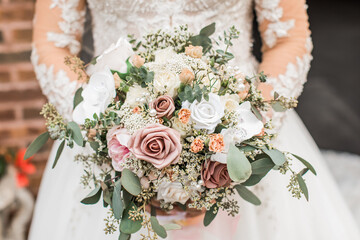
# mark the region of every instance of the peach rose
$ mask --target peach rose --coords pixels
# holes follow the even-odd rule
[[[210,136],[209,149],[210,151],[217,152],[221,152],[223,151],[225,146],[224,139],[223,135],[219,134],[213,134]]]
[[[196,153],[201,152],[199,151],[203,150],[204,146],[204,141],[199,138],[195,138],[193,142],[191,143],[190,148],[191,152]]]
[[[138,55],[134,55],[132,59],[132,62],[133,66],[137,67],[138,68],[139,68],[144,65],[145,61],[146,60]]]
[[[121,79],[117,73],[114,73],[113,75],[115,84],[115,88],[118,89],[120,86],[122,80]]]
[[[191,57],[196,58],[201,58],[203,53],[202,54],[203,49],[202,46],[195,46],[191,45],[187,47],[185,47],[185,54]]]
[[[138,113],[137,114],[141,112],[143,110],[138,106],[136,106],[134,107],[132,112],[134,113]]]
[[[175,130],[159,124],[152,124],[137,131],[133,134],[128,142],[128,147],[133,154],[139,159],[146,161],[154,165],[156,168],[161,169],[165,167],[178,162],[182,148],[180,140],[180,134]]]
[[[195,78],[195,77],[192,71],[186,68],[184,68],[181,73],[180,72],[179,78],[182,83],[187,84],[191,83]]]
[[[173,113],[175,110],[175,105],[173,100],[172,97],[168,96],[169,95],[165,95],[159,97],[152,102],[150,103],[150,107],[156,110],[157,112],[157,117],[160,118],[165,117],[169,119],[172,117]]]
[[[191,111],[189,109],[183,108],[179,111],[178,116],[181,123],[186,124],[188,123],[191,115]]]
[[[204,186],[208,188],[216,188],[228,186],[230,185],[231,181],[229,174],[228,175],[227,165],[216,161],[215,161],[208,160],[203,162],[201,173],[201,177],[204,183]]]

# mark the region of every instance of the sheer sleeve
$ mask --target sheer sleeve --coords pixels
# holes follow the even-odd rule
[[[306,81],[312,58],[311,54],[312,46],[309,27],[308,18],[306,11],[307,6],[304,0],[255,0],[255,7],[258,19],[260,31],[263,43],[262,51],[263,55],[262,61],[259,67],[259,71],[264,71],[269,77],[269,81],[270,85],[264,84],[260,86],[268,99],[272,96],[273,90],[284,96],[297,98],[302,93],[303,85]]]
[[[71,119],[71,115],[73,104],[73,96],[76,90],[81,84],[77,79],[77,75],[71,71],[64,63],[64,57],[72,55],[77,55],[81,47],[80,41],[83,31],[84,18],[85,14],[84,5],[84,0],[37,0],[36,5],[33,33],[33,49],[31,58],[37,78],[38,79],[43,93],[48,99],[50,103],[54,104],[60,113],[67,119]]]

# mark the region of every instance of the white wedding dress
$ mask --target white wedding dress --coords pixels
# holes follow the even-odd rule
[[[87,0],[92,15],[95,55],[99,54],[120,36],[131,34],[139,36],[149,31],[187,23],[190,30],[196,32],[211,22],[215,22],[219,33],[233,25],[241,30],[241,34],[232,51],[237,56],[232,62],[248,74],[256,72],[259,65],[251,54],[253,9],[256,10],[264,44],[263,60],[284,45],[286,54],[277,57],[288,59],[281,74],[273,74],[271,80],[276,91],[283,95],[295,97],[300,95],[311,61],[311,41],[308,33],[304,32],[306,41],[292,41],[291,44],[300,43],[304,54],[296,55],[296,51],[286,51],[287,39],[293,37],[289,33],[302,21],[307,23],[307,17],[292,18],[297,10],[305,13],[303,0],[217,0],[163,0],[159,1],[145,0]],[[275,172],[268,174],[260,185],[253,190],[262,201],[262,206],[254,206],[239,198],[240,213],[235,219],[221,212],[208,228],[201,225],[187,226],[180,231],[169,232],[169,239],[220,239],[272,240],[359,240],[360,236],[356,225],[322,159],[319,150],[295,111],[289,111],[286,116],[276,116],[277,124],[282,127],[275,145],[282,150],[292,152],[312,162],[319,175],[305,174],[310,196],[309,203],[304,199],[293,199],[286,187],[290,178]],[[29,237],[30,240],[85,240],[118,239],[118,231],[112,235],[105,235],[103,230],[105,226],[104,219],[108,210],[103,208],[101,203],[89,206],[81,205],[80,200],[90,192],[79,183],[83,171],[82,165],[74,163],[73,156],[84,150],[79,148],[65,149],[55,169],[50,169],[59,143],[55,142],[41,185]],[[70,80],[73,76],[62,64],[61,56],[78,53],[80,49],[79,37],[82,33],[84,17],[84,3],[80,0],[39,0],[36,8],[34,48],[32,58],[36,73],[44,93],[52,103],[56,105],[59,111],[67,117],[71,116],[72,97],[79,84]],[[47,57],[53,50],[56,56],[52,58]],[[131,239],[140,239],[139,234],[135,234]],[[275,67],[278,59],[272,59]],[[36,40],[38,34],[42,40]]]

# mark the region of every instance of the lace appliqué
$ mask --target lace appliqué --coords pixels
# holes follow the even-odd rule
[[[76,38],[77,35],[81,35],[83,32],[83,26],[85,19],[85,10],[79,11],[77,8],[79,4],[79,0],[53,0],[53,2],[50,6],[50,10],[58,6],[61,10],[61,16],[64,21],[57,23],[62,33],[52,32],[48,32],[47,35],[48,41],[54,42],[55,46],[62,48],[69,47],[70,53],[74,55],[78,54],[81,48],[81,44]]]
[[[32,63],[38,80],[43,93],[48,99],[48,101],[54,105],[60,114],[62,114],[65,119],[70,120],[72,119],[73,102],[73,98],[75,93],[77,89],[81,84],[76,81],[70,81],[65,71],[61,70],[54,74],[54,65],[48,66],[44,64],[39,64],[39,57],[35,47],[33,47],[31,58]]]
[[[279,6],[280,0],[256,0],[255,2],[257,3],[256,7],[258,18],[259,23],[264,22],[262,21],[267,20],[270,22],[265,30],[263,39],[266,45],[270,48],[274,47],[276,43],[278,38],[282,38],[288,36],[288,31],[295,26],[295,20],[293,19],[286,21],[282,21],[280,20],[283,15],[283,9]]]

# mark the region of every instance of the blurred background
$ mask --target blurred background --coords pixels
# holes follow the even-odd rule
[[[349,205],[353,207],[357,205],[354,188],[348,189],[348,181],[355,181],[354,186],[360,186],[360,171],[359,167],[360,143],[360,16],[360,1],[350,0],[337,1],[333,0],[308,1],[310,23],[314,45],[312,65],[304,91],[299,100],[298,112],[317,144],[323,151],[325,158],[338,181]],[[34,0],[0,0],[0,147],[19,149],[27,146],[36,136],[45,131],[43,119],[39,115],[40,110],[46,99],[42,94],[34,74],[32,66],[29,60],[31,51],[32,23],[34,8]],[[32,161],[36,169],[35,173],[29,176],[29,191],[36,198],[43,171],[51,148],[49,143]],[[91,30],[91,19],[88,19],[83,49],[81,56],[85,61],[91,59],[92,47]],[[340,160],[346,162],[350,167],[354,176],[359,175],[358,180],[350,178],[338,166]],[[254,52],[260,58],[259,50],[261,45],[257,31],[254,31],[255,43]],[[360,212],[355,212],[358,218],[360,223]]]

